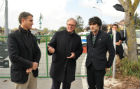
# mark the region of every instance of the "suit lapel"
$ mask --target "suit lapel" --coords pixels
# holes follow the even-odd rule
[[[96,44],[100,36],[101,32],[100,29],[96,37],[94,45],[92,41],[92,36],[93,36],[91,31],[90,35],[90,43],[94,49],[95,46],[96,48]]]
[[[96,47],[97,42],[100,37],[101,31],[99,30],[97,35],[96,38],[95,42],[94,47]]]

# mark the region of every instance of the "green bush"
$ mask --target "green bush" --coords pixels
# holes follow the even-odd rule
[[[0,42],[5,42],[7,39],[3,37],[0,37]]]
[[[119,68],[121,72],[124,76],[134,76],[140,79],[140,56],[139,59],[136,63],[136,61],[130,61],[126,58],[123,59],[120,63],[120,68]]]
[[[49,42],[51,37],[49,36],[36,36],[36,38],[40,37],[40,42],[42,43],[46,42],[47,39],[47,42]]]
[[[46,38],[45,37],[41,37],[40,43],[41,41],[41,43],[46,42]]]

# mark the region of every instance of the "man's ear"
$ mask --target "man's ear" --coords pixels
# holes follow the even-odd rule
[[[21,22],[22,24],[25,20],[23,17],[21,20]]]

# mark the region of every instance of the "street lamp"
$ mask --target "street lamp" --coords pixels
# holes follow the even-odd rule
[[[5,0],[5,36],[8,36],[9,32],[8,25],[8,0]]]
[[[112,6],[118,11],[125,12],[125,11],[122,5],[120,4],[116,4]],[[115,78],[116,66],[116,56],[114,57],[113,66],[113,78]],[[113,38],[113,42],[115,50],[116,50],[116,33]],[[126,31],[125,30],[125,24],[124,27],[124,36]]]

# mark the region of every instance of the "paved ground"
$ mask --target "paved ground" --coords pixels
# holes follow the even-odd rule
[[[51,89],[51,79],[49,78],[38,78],[38,89]],[[10,81],[10,79],[0,79],[0,89],[15,89],[15,84]],[[81,86],[82,83],[80,78],[76,78],[76,81],[73,82],[71,88],[72,89],[83,89],[82,84]]]
[[[51,83],[52,85],[51,81],[52,82],[50,78],[38,78],[38,86],[37,84],[38,88],[39,89],[51,89]],[[88,89],[86,81],[85,84],[82,80],[82,79],[86,80],[86,78],[78,78],[80,77],[76,78],[76,79],[72,84],[71,89]],[[0,89],[15,89],[15,84],[11,82],[9,78],[1,78],[0,81]],[[107,84],[111,84],[112,83],[113,85],[113,82],[115,86],[116,85],[118,84],[119,87],[119,85],[118,81],[112,80],[109,81],[105,80],[105,86],[107,86]],[[140,88],[128,88],[131,89],[140,89]],[[112,88],[108,88],[106,87],[103,89],[110,89]]]

